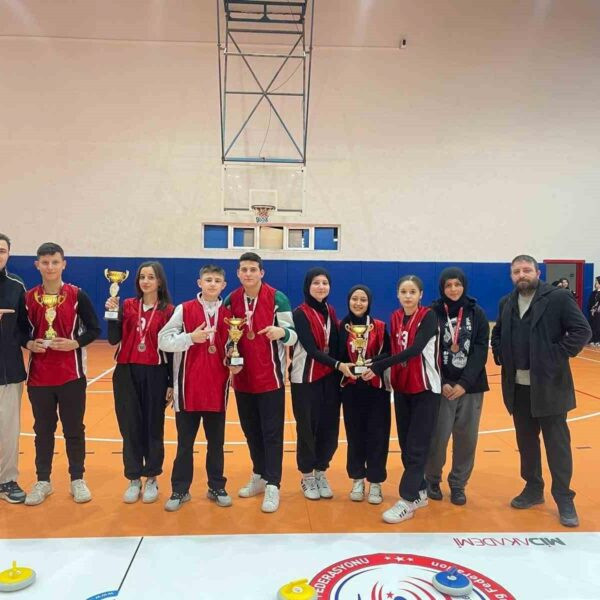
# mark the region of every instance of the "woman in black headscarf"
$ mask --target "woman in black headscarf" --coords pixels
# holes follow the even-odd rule
[[[325,475],[338,444],[340,404],[338,368],[348,371],[348,367],[336,360],[338,345],[338,323],[334,308],[327,303],[330,287],[330,275],[325,269],[318,267],[309,270],[306,274],[303,288],[305,301],[292,313],[298,340],[292,349],[289,373],[290,377],[293,412],[296,420],[297,438],[297,465],[302,475],[301,486],[306,499],[333,498],[333,493]]]
[[[391,416],[390,393],[386,388],[383,377],[375,377],[367,382],[360,377],[355,378],[344,376],[341,383],[342,389],[341,395],[348,448],[347,455],[347,474],[353,481],[350,499],[357,502],[365,500],[365,477],[370,484],[367,501],[372,504],[380,504],[383,499],[381,485],[387,478],[386,466],[389,447]],[[364,285],[355,285],[348,293],[348,313],[340,325],[339,357],[342,363],[354,364],[357,360],[356,335],[349,331],[351,325],[365,325],[369,330],[362,336],[367,339],[363,358],[370,359],[376,356],[390,353],[390,339],[384,322],[370,316],[372,297],[370,289]]]
[[[588,306],[590,322],[592,329],[592,334],[591,344],[595,346],[600,346],[600,276],[595,278],[594,285],[594,290],[589,297]]]
[[[433,437],[425,472],[426,476],[428,497],[434,500],[441,500],[443,496],[440,487],[443,467],[445,463],[447,446],[451,434],[453,439],[452,468],[448,477],[451,493],[451,502],[459,506],[466,503],[465,487],[473,469],[484,392],[489,390],[485,368],[489,344],[489,323],[483,310],[477,305],[476,300],[467,295],[467,279],[461,268],[451,267],[442,271],[439,283],[440,298],[432,304],[440,325],[440,348],[442,376],[442,394],[437,425]]]

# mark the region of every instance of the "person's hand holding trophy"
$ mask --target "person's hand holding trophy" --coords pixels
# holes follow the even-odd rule
[[[122,283],[129,277],[129,271],[120,271],[105,269],[104,274],[107,280],[111,282],[109,290],[110,297],[105,304],[106,311],[104,316],[105,320],[117,320],[118,316],[119,300],[118,295],[121,283]]]

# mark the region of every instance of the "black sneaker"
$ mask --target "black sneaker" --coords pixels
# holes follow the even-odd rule
[[[15,481],[11,481],[0,485],[0,498],[5,500],[10,503],[16,504],[17,503],[24,503],[26,496],[26,494]]]
[[[579,521],[577,513],[573,502],[571,501],[559,507],[559,520],[561,524],[566,527],[579,527]]]
[[[511,503],[510,503],[513,508],[520,509],[527,509],[539,504],[544,504],[544,499],[543,492],[533,492],[525,488],[519,495],[512,499]]]
[[[456,505],[461,506],[466,504],[467,500],[466,495],[463,488],[451,487],[451,502]]]
[[[209,488],[207,492],[207,498],[212,501],[213,501],[219,506],[224,507],[228,507],[232,505],[232,499],[223,488],[219,489],[215,489]]]
[[[443,499],[443,494],[439,485],[441,484],[427,481],[427,495],[430,499],[438,501]]]
[[[174,512],[180,509],[183,503],[187,502],[191,499],[191,495],[187,492],[184,493],[174,492],[166,503],[164,509],[169,512]]]

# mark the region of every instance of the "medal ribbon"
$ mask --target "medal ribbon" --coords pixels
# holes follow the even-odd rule
[[[143,298],[140,298],[139,302],[138,313],[138,329],[140,336],[140,340],[139,345],[145,344],[145,340],[156,311],[158,306],[158,301],[154,304],[150,318],[147,322],[145,327],[142,326],[142,314]]]
[[[418,314],[418,308],[415,312],[410,318],[405,329],[404,324],[404,312],[403,317],[400,323],[400,329],[397,335],[400,340],[401,351],[405,350],[408,346],[408,334],[407,336],[406,347],[402,347],[403,345],[403,335],[404,331],[409,332],[413,322]]]
[[[248,297],[244,293],[244,300],[245,312],[247,320],[247,327],[248,331],[253,332],[253,315],[256,309],[258,302],[258,297],[251,299],[252,305],[252,309],[250,309],[250,303]]]
[[[214,346],[214,342],[217,326],[218,318],[220,306],[220,303],[217,303],[214,313],[214,323],[215,324],[211,323],[211,318],[207,307],[203,299],[200,297],[199,301],[203,309],[204,314],[206,323],[208,328],[211,329],[214,327],[214,331],[209,334],[209,344]]]
[[[314,308],[310,307],[315,314],[317,318],[323,329],[324,335],[324,348],[328,348],[328,345],[331,328],[331,320],[329,314],[325,320],[325,324],[321,323],[320,315]]]
[[[452,345],[454,346],[458,345],[458,341],[459,337],[460,329],[463,317],[463,307],[461,307],[458,313],[456,325],[456,330],[453,326],[449,314],[449,309],[447,304],[444,304],[446,314],[447,318],[447,322],[451,335],[452,341]]]

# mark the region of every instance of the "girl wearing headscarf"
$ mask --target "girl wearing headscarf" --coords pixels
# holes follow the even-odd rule
[[[335,358],[338,347],[338,324],[334,308],[327,303],[330,287],[330,275],[325,269],[316,267],[309,270],[306,274],[303,288],[305,301],[292,313],[298,340],[292,349],[290,368],[291,394],[297,432],[297,465],[302,475],[301,486],[306,499],[332,498],[333,494],[325,474],[338,443],[340,403],[339,394],[339,377],[336,371],[341,365],[349,374],[349,369]]]
[[[439,282],[440,297],[432,305],[440,326],[440,347],[442,382],[442,393],[437,423],[425,471],[429,498],[435,500],[441,500],[443,496],[440,485],[449,438],[453,437],[452,467],[448,476],[452,504],[464,505],[466,501],[465,489],[473,468],[484,392],[489,390],[485,366],[487,361],[489,342],[489,324],[485,314],[474,298],[467,295],[468,283],[465,274],[460,268],[450,267],[442,271]]]
[[[588,303],[588,308],[590,320],[590,324],[592,328],[592,334],[591,344],[595,346],[600,346],[600,276],[595,278],[594,286],[594,290],[590,296]]]
[[[353,481],[350,499],[357,502],[365,500],[365,476],[369,483],[368,502],[372,504],[380,504],[383,500],[381,485],[387,478],[386,466],[389,447],[391,416],[390,394],[385,385],[382,377],[376,377],[367,382],[360,378],[355,379],[343,376],[341,383],[342,389],[341,396],[346,434],[348,446],[346,467],[348,475]],[[344,363],[354,364],[358,356],[354,341],[356,336],[346,330],[346,325],[362,325],[373,327],[363,335],[367,341],[363,358],[368,359],[390,352],[390,339],[384,322],[370,316],[372,297],[370,289],[364,285],[356,285],[348,292],[348,313],[340,324],[339,358]]]

